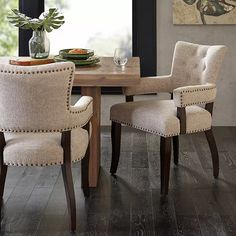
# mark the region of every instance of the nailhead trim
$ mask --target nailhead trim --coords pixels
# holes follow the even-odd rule
[[[181,133],[178,133],[166,135],[153,130],[145,129],[142,127],[137,126],[123,121],[119,121],[114,119],[111,119],[113,122],[120,123],[125,125],[131,127],[147,132],[159,135],[163,137],[170,137],[179,135]]]
[[[198,130],[194,130],[186,131],[186,134],[197,133],[198,132],[202,132],[208,130],[210,130],[212,128],[210,127],[207,128]]]
[[[89,117],[89,119],[87,119],[85,123],[71,127],[62,129],[51,130],[47,129],[49,130],[20,130],[8,129],[0,128],[0,132],[17,133],[48,133],[61,132],[71,130],[78,128],[80,128],[84,126],[88,123],[91,118],[93,114],[92,113]]]
[[[214,99],[212,100],[205,101],[199,102],[195,102],[191,103],[183,104],[181,100],[181,104],[180,107],[184,107],[193,105],[197,105],[209,103],[214,101]]]
[[[37,164],[30,163],[32,164],[15,163],[8,162],[4,162],[5,165],[10,166],[21,166],[34,167],[32,166],[39,167],[43,167],[55,165],[61,165],[64,163],[62,162],[49,163],[39,164],[35,163]],[[73,163],[80,161],[85,157],[83,155],[82,157],[71,161]]]
[[[153,130],[145,129],[141,127],[134,125],[131,124],[123,121],[119,121],[114,119],[110,119],[114,122],[123,124],[127,126],[141,130],[147,132],[154,134],[161,135],[159,136],[166,137],[171,137],[175,136],[180,135],[180,132],[178,133],[166,135],[167,134],[163,134]],[[207,130],[211,129],[211,127],[209,127],[204,129],[194,130],[186,131],[186,134],[201,132]]]
[[[2,73],[19,74],[17,73],[21,74],[33,74],[38,73],[36,74],[42,73],[40,74],[47,73],[55,72],[60,72],[64,71],[69,70],[71,69],[73,73],[73,67],[67,67],[67,68],[52,70],[40,70],[35,72],[35,71],[32,72],[28,71],[30,72],[15,70],[1,70],[1,74]]]
[[[184,94],[189,93],[199,92],[212,90],[217,88],[215,87],[217,86],[209,88],[198,89],[190,90],[186,90],[179,92],[176,93],[180,93],[180,107],[190,106],[191,105],[204,104],[209,102],[213,102],[214,100],[215,99],[206,101],[199,102],[187,103],[185,104],[183,100],[184,100]]]

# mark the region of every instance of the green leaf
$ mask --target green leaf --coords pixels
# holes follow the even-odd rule
[[[10,23],[17,27],[24,28],[24,29],[41,30],[45,29],[47,32],[51,32],[53,29],[57,29],[59,28],[65,23],[64,18],[58,10],[59,9],[54,8],[50,8],[47,12],[42,13],[39,18],[40,19],[35,18],[33,19],[21,13],[16,9],[12,9],[12,13],[8,14],[7,18]]]

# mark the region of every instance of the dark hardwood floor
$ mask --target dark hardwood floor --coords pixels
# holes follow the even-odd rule
[[[212,172],[212,166],[209,149],[204,134],[185,135],[180,137],[180,157],[179,166],[175,167],[172,160],[169,197],[165,198],[160,198],[159,137],[130,129],[125,129],[122,135],[121,155],[117,178],[111,177],[109,173],[111,153],[111,144],[109,128],[103,129],[102,138],[102,164],[99,183],[97,189],[92,189],[90,198],[85,200],[81,189],[79,164],[73,165],[73,171],[77,205],[77,234],[69,234],[68,227],[66,200],[60,167],[56,166],[43,168],[10,167],[7,175],[2,218],[2,235],[46,235],[114,235],[120,236],[133,235],[137,236],[156,235],[170,236],[181,235],[189,236],[193,235],[210,236],[236,235],[236,127],[219,127],[214,129],[220,156],[220,175],[218,180],[214,180]]]

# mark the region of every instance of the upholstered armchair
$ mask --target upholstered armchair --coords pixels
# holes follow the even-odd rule
[[[121,124],[125,125],[161,136],[160,156],[161,178],[161,194],[168,195],[168,190],[171,153],[171,139],[173,140],[174,162],[177,166],[179,155],[179,144],[178,135],[200,132],[205,132],[212,155],[213,167],[213,175],[217,179],[219,171],[219,161],[217,148],[212,130],[212,118],[213,104],[216,97],[216,83],[226,50],[226,46],[212,46],[200,45],[184,42],[177,42],[175,47],[172,65],[171,74],[166,76],[162,76],[143,78],[138,86],[125,88],[124,92],[127,97],[127,103],[123,103],[112,106],[110,113],[110,118],[112,122],[112,128],[111,132],[112,138],[112,162],[110,172],[115,175],[118,166],[120,151]],[[139,101],[133,102],[133,95],[153,93],[166,92],[171,94],[171,100],[159,100]]]
[[[69,62],[64,62],[45,65],[28,67],[16,66],[4,64],[0,64],[0,170],[0,188],[1,200],[3,196],[6,175],[8,166],[38,166],[61,165],[67,200],[68,209],[70,218],[70,228],[73,232],[76,228],[76,209],[74,189],[71,168],[71,163],[82,160],[82,186],[85,196],[89,196],[88,173],[89,155],[88,151],[89,137],[89,122],[92,115],[92,98],[84,96],[73,106],[71,106],[71,92],[74,76],[74,64]]]

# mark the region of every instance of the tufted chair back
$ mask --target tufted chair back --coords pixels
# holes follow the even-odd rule
[[[172,79],[171,81],[173,89],[184,86],[193,85],[199,85],[209,83],[216,83],[221,65],[223,60],[226,49],[226,46],[213,46],[201,45],[185,42],[180,41],[176,43],[173,59],[172,66]]]
[[[69,128],[69,116],[71,115],[70,104],[70,97],[74,74],[74,64],[70,62],[64,62],[45,65],[25,67],[26,66],[16,66],[5,64],[0,64],[0,131],[7,132],[57,132],[65,130]]]

